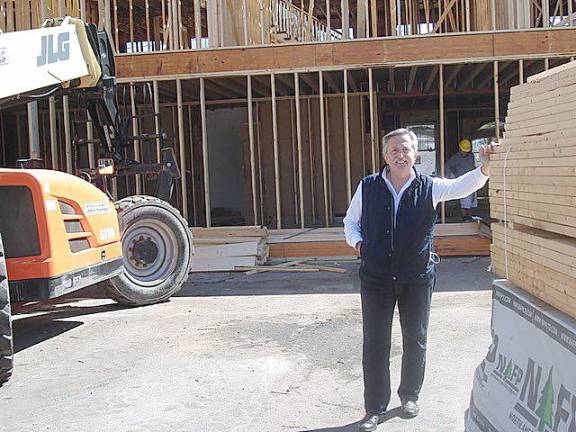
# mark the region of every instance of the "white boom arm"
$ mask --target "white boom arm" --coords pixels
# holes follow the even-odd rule
[[[0,33],[0,101],[17,95],[55,86],[62,88],[68,87],[71,80],[81,79],[81,87],[93,86],[97,83],[101,75],[101,70],[87,37],[83,21],[67,17],[62,22],[57,21],[55,26],[26,31]]]

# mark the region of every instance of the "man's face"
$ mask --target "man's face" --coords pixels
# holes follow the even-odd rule
[[[405,134],[392,137],[389,141],[386,152],[384,156],[386,162],[390,168],[391,171],[401,174],[406,173],[411,171],[414,165],[416,157],[416,153],[414,149],[409,135]]]

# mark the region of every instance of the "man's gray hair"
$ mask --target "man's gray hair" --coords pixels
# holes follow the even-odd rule
[[[386,153],[388,144],[391,138],[396,136],[407,135],[410,137],[410,141],[415,152],[418,153],[418,140],[416,134],[412,130],[405,128],[398,128],[388,133],[383,137],[382,142],[381,154],[383,155]]]

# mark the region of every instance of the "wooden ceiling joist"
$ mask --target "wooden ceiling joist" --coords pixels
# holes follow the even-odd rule
[[[264,91],[265,95],[270,96],[271,94],[271,90],[270,77],[264,75],[260,76],[255,74],[252,78],[252,86],[256,85],[264,89]]]
[[[268,87],[253,79],[252,80],[252,90],[253,96],[259,97],[268,96],[270,91]],[[247,90],[247,81],[246,77],[234,77],[235,81],[239,84],[243,86]]]
[[[499,86],[502,86],[503,82],[503,78],[507,78],[507,81],[518,74],[518,61],[507,62],[507,63],[503,65],[499,65]],[[491,79],[493,82],[493,77],[488,76],[477,84],[481,88],[487,86]],[[505,72],[509,72],[506,75]]]
[[[337,93],[341,93],[341,91],[342,91],[340,86],[335,80],[331,73],[327,73],[323,74],[323,77],[325,81],[329,86],[331,88],[333,92]]]
[[[417,66],[413,66],[410,70],[409,77],[407,84],[406,91],[407,93],[411,93],[414,85],[417,74],[418,68]]]
[[[294,80],[293,75],[279,74],[277,75],[276,76],[277,80],[281,82],[283,84],[289,89],[290,93],[293,93],[294,89]]]
[[[292,85],[288,85],[281,79],[279,74],[275,74],[275,80],[276,96],[283,96],[291,94],[293,86]],[[262,86],[266,88],[266,95],[269,96],[271,95],[271,77],[268,75],[254,75],[252,79],[252,83],[258,85]]]
[[[482,88],[488,86],[488,85],[493,86],[494,84],[494,74],[493,70],[487,74],[482,80],[478,82],[477,87]],[[517,67],[517,62],[508,62],[503,65],[499,65],[499,70],[498,72],[499,76],[506,71],[513,65],[516,67],[512,71],[515,75],[518,74]],[[502,86],[502,81],[503,80],[499,79],[499,86]]]
[[[318,94],[319,92],[318,78],[317,77],[313,78],[310,76],[306,74],[300,74],[300,77],[312,91]]]
[[[284,74],[275,74],[276,87],[276,91],[278,96],[289,95],[293,94],[294,86],[293,81],[289,77]]]
[[[354,78],[354,74],[353,71],[348,71],[347,78],[348,76],[348,83],[353,93],[354,92],[358,92],[359,90],[359,89]]]
[[[433,66],[431,70],[423,90],[425,94],[429,91],[432,85],[435,81],[439,71],[439,66]]]
[[[210,93],[213,93],[220,97],[225,97],[227,98],[231,96],[231,92],[226,88],[219,84],[213,81],[206,80],[205,82],[205,86],[206,90]]]
[[[504,74],[499,77],[500,86],[504,87],[505,86],[506,86],[508,82],[515,78],[519,76],[518,62],[512,62],[515,66],[505,74]]]
[[[464,65],[465,64],[462,64],[458,65],[452,66],[452,69],[445,79],[445,88],[449,88],[452,83],[462,69]]]
[[[396,91],[395,74],[394,68],[390,68],[388,71],[388,81],[387,90],[389,94],[395,94]]]
[[[474,65],[467,78],[460,83],[458,87],[460,89],[462,89],[468,87],[473,81],[487,66],[489,64],[491,65],[491,63],[480,63],[481,64]]]
[[[494,74],[493,67],[491,68],[486,69],[486,73],[478,83],[474,86],[478,88],[491,87],[494,85]],[[490,65],[493,66],[493,64]]]
[[[247,86],[243,86],[237,83],[233,80],[228,78],[224,79],[216,80],[214,82],[218,84],[220,87],[228,90],[241,96],[246,96],[246,94]]]

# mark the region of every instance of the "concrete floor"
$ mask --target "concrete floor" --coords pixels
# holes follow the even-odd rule
[[[136,309],[122,308],[105,299],[69,299],[37,313],[18,316],[15,321],[16,367],[12,381],[0,390],[0,431],[68,431],[81,432],[110,431],[193,432],[216,431],[295,431],[340,432],[357,431],[357,421],[362,417],[361,324],[356,263],[345,263],[348,273],[234,274],[194,274],[179,295],[167,303]],[[490,288],[493,277],[487,272],[488,258],[446,258],[439,266],[439,278],[431,315],[427,377],[421,398],[422,415],[411,421],[396,418],[398,399],[392,399],[390,419],[378,429],[384,431],[463,431],[463,418],[470,394],[473,372],[490,346]],[[394,389],[398,382],[401,353],[399,327],[396,320],[391,365]]]

